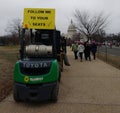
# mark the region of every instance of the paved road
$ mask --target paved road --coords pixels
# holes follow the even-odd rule
[[[4,100],[0,103],[0,113],[120,113],[120,70],[117,69],[97,59],[98,60],[92,61],[85,61],[81,62],[78,60],[74,60],[72,51],[68,50],[68,54],[71,65],[70,67],[64,67],[64,71],[62,73],[62,78],[60,86],[59,99],[57,103],[49,103],[51,102],[45,103],[15,103],[12,97],[12,93]]]
[[[98,48],[98,51],[106,53],[117,56],[120,56],[120,47],[114,47],[113,45],[112,49],[109,47],[106,46],[102,46]]]

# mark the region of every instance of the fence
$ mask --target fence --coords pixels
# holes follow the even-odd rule
[[[100,50],[100,46],[99,48],[98,46],[97,57],[105,62],[114,66],[118,68],[119,70],[120,68],[120,56],[114,55],[108,53],[108,48],[107,45],[104,49],[104,52]],[[119,52],[120,52],[120,51],[119,50]]]

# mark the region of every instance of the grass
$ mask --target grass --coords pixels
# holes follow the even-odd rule
[[[0,101],[6,97],[10,92],[12,90],[13,84],[13,73],[15,62],[17,61],[17,57],[19,50],[19,46],[0,46]]]
[[[17,46],[0,46],[0,56],[4,58],[5,59],[9,60],[11,62],[15,62],[18,58],[19,52],[19,48],[21,47]]]
[[[112,65],[117,68],[120,69],[120,56],[115,56],[110,54],[106,54],[102,52],[98,52],[100,53],[97,53],[97,57],[102,60],[111,65]]]

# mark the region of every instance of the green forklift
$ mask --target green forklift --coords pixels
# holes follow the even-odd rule
[[[23,101],[36,101],[51,100],[55,102],[58,100],[59,84],[61,77],[61,71],[63,68],[63,53],[61,39],[60,31],[55,29],[55,27],[51,29],[43,28],[38,28],[38,24],[36,24],[37,26],[37,28],[32,27],[28,27],[27,29],[26,24],[22,29],[21,33],[20,50],[20,58],[16,63],[14,69],[14,88],[13,95],[14,99],[16,102]],[[40,13],[40,10],[45,11],[46,11],[46,9],[35,9],[34,13],[36,13],[36,10]],[[32,12],[31,9],[29,10]],[[33,11],[34,9],[34,8],[32,9]],[[48,8],[47,11],[49,10]]]

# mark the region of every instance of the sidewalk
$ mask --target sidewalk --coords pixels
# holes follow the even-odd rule
[[[120,105],[120,70],[98,59],[90,61],[86,61],[80,62],[80,59],[76,60],[74,60],[73,52],[69,49],[68,50],[68,54],[71,66],[70,67],[66,67],[64,73],[63,81],[68,81],[69,78],[70,80],[68,83],[70,82],[71,84],[70,86],[73,90],[79,87],[79,96],[76,100],[82,103],[86,103],[103,104],[116,104]],[[75,94],[73,94],[71,98],[75,98],[74,96]],[[72,99],[69,101],[73,102],[73,100]],[[76,84],[76,86],[73,86],[73,84]],[[72,80],[70,79],[71,77],[72,79]],[[74,91],[72,92],[74,93]]]
[[[67,53],[71,66],[64,66],[64,70],[63,70],[61,79],[59,95],[59,99],[57,103],[55,104],[48,103],[46,104],[38,104],[22,103],[16,104],[12,98],[12,94],[10,95],[4,100],[0,103],[0,113],[51,113],[120,113],[120,70],[98,59],[90,61],[86,61],[80,62],[80,60],[74,60],[73,52],[68,48],[68,52]],[[6,108],[7,105],[7,110]]]

